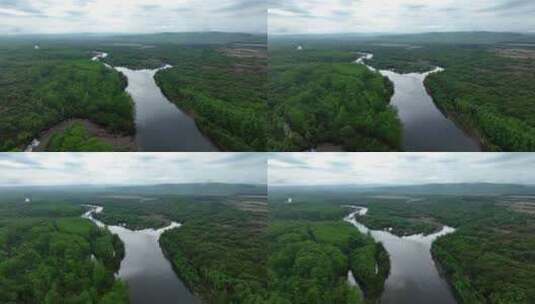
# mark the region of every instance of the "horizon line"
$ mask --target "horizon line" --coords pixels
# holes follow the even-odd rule
[[[13,187],[72,187],[76,186],[80,187],[85,186],[93,186],[91,187],[98,186],[104,187],[113,186],[111,187],[120,186],[130,187],[147,186],[175,185],[185,185],[212,184],[235,185],[257,185],[261,186],[263,185],[267,185],[267,183],[252,183],[230,182],[193,182],[173,183],[162,183],[137,184],[46,184],[48,185],[43,184],[9,185],[3,184],[5,185],[0,184],[0,188]]]
[[[282,187],[315,187],[338,186],[363,187],[387,187],[410,186],[416,186],[439,185],[449,185],[472,184],[477,184],[500,185],[505,185],[528,186],[535,186],[535,184],[521,183],[513,183],[483,182],[444,182],[440,183],[428,183],[406,184],[382,184],[378,183],[362,184],[318,184],[311,185],[303,184],[268,184],[269,186]]]
[[[432,31],[410,32],[324,32],[290,33],[274,33],[268,31],[268,35],[281,36],[285,36],[300,35],[304,36],[309,35],[353,35],[357,34],[364,35],[404,35],[425,34],[448,33],[497,33],[522,34],[535,34],[535,30],[531,31],[501,31],[469,30],[459,30],[455,31],[451,30],[447,30],[445,31]]]
[[[257,35],[268,34],[268,32],[258,32],[236,31],[212,30],[200,30],[198,31],[165,31],[143,32],[58,32],[54,33],[40,32],[16,33],[0,33],[0,36],[20,36],[43,35],[105,35],[127,35],[160,34],[170,34],[193,33],[214,33],[237,34],[255,34]]]

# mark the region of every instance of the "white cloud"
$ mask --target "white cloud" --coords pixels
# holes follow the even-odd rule
[[[138,33],[172,31],[215,31],[238,32],[267,32],[266,12],[267,4],[257,0],[104,0],[44,0],[36,1],[14,0],[0,0],[0,34],[23,33],[39,33],[114,32],[133,32]]]
[[[281,2],[276,1],[270,6],[269,15],[269,32],[274,34],[289,33],[347,33],[351,32],[374,33],[403,33],[441,31],[506,31],[529,32],[535,31],[535,1],[529,0],[444,0],[440,1],[420,0],[365,0],[345,1],[292,0]]]
[[[21,185],[43,185],[118,184],[196,183],[210,182],[231,183],[245,183],[266,184],[266,156],[260,153],[36,153],[32,154],[14,153],[0,153],[0,186]]]
[[[271,156],[268,162],[268,181],[270,185],[314,185],[357,184],[361,185],[374,184],[410,184],[443,183],[481,182],[504,183],[535,184],[535,154],[531,153],[319,153],[315,154],[307,153],[278,153]]]

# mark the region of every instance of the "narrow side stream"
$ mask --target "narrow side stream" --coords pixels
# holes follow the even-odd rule
[[[391,100],[391,104],[396,107],[403,126],[403,147],[404,151],[427,152],[439,151],[446,152],[457,152],[464,151],[466,152],[481,151],[480,143],[475,139],[469,136],[452,121],[445,116],[436,106],[432,98],[428,93],[424,85],[425,78],[431,74],[444,71],[444,69],[438,67],[431,71],[424,73],[417,73],[401,74],[387,70],[378,70],[382,75],[388,77],[394,84],[394,94]],[[361,58],[357,59],[354,63],[366,65],[371,71],[377,71],[376,69],[366,64],[364,60],[373,60],[373,54],[363,54]]]
[[[178,303],[185,304],[198,304],[202,302],[194,295],[190,291],[179,279],[174,272],[171,264],[165,257],[159,245],[158,241],[161,234],[168,230],[178,228],[182,225],[173,221],[169,226],[157,230],[153,229],[146,229],[137,231],[133,231],[121,226],[108,226],[93,217],[94,214],[99,213],[103,211],[103,207],[92,205],[85,205],[91,209],[81,216],[90,220],[99,227],[108,229],[113,233],[118,235],[125,245],[125,257],[121,263],[119,271],[117,275],[127,283],[130,300],[132,304],[174,304]]]
[[[381,242],[389,254],[391,266],[391,272],[385,284],[385,289],[381,298],[381,304],[426,304],[430,303],[439,304],[455,304],[456,301],[449,285],[440,275],[430,252],[433,241],[439,237],[454,232],[455,228],[445,226],[439,232],[425,236],[420,234],[403,237],[399,237],[387,231],[375,230],[371,230],[357,221],[358,216],[363,216],[367,214],[368,209],[363,207],[355,206],[348,206],[354,209],[344,220],[353,225],[362,233],[371,235],[376,241]]]

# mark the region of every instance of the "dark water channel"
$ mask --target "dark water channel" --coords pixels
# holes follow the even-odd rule
[[[406,151],[421,152],[474,152],[481,151],[481,146],[479,141],[469,136],[452,121],[445,116],[436,106],[431,97],[427,92],[424,85],[425,78],[431,74],[442,72],[442,68],[437,67],[435,70],[424,73],[417,73],[401,74],[387,70],[380,70],[379,72],[390,79],[394,85],[394,94],[391,100],[391,104],[398,110],[398,114],[403,125],[403,149]],[[372,60],[373,54],[364,54],[356,63],[365,64],[363,60]],[[368,66],[371,70],[376,71],[373,67]]]
[[[359,216],[367,214],[367,208],[352,206],[353,212],[346,217],[344,220],[354,225],[361,233],[370,233],[375,240],[382,243],[389,254],[390,258],[391,268],[390,274],[385,283],[385,289],[381,298],[381,304],[455,304],[456,300],[447,282],[441,276],[438,271],[430,252],[433,241],[439,237],[454,232],[454,228],[444,226],[441,231],[425,236],[420,234],[402,237],[399,237],[387,231],[369,229],[357,221]]]
[[[91,209],[82,216],[90,220],[100,227],[106,227],[113,233],[118,235],[125,245],[125,256],[121,263],[117,276],[126,282],[128,286],[129,297],[131,304],[200,304],[201,302],[180,280],[173,271],[171,263],[164,256],[158,242],[160,235],[167,230],[179,228],[180,224],[174,222],[168,226],[157,230],[151,229],[146,229],[137,231],[133,231],[121,226],[107,226],[93,217],[94,213],[102,212],[103,208],[98,206],[88,205]]]
[[[123,73],[128,79],[128,85],[126,90],[132,97],[135,103],[136,142],[140,151],[162,152],[175,151],[217,151],[216,147],[199,130],[193,119],[183,112],[166,98],[156,84],[154,76],[159,70],[167,68],[167,66],[160,69],[150,70],[133,70],[122,67],[115,67],[116,70]]]
[[[123,67],[112,67],[116,70],[124,74],[128,80],[128,85],[126,90],[131,96],[135,104],[136,143],[139,151],[158,152],[209,152],[218,150],[210,140],[200,132],[194,120],[172,103],[165,97],[156,83],[154,77],[157,72],[164,69],[173,68],[169,64],[157,69],[149,69],[133,70]],[[108,56],[108,54],[103,52],[96,52],[96,55],[91,60],[98,61]],[[105,64],[106,67],[113,68],[109,65]]]

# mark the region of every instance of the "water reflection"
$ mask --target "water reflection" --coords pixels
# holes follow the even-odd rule
[[[478,141],[465,134],[463,130],[458,127],[439,110],[427,92],[424,83],[425,78],[433,73],[441,72],[445,69],[438,67],[431,71],[424,73],[417,73],[401,74],[387,70],[379,70],[382,75],[387,77],[393,82],[395,91],[390,103],[398,109],[398,113],[403,125],[403,149],[406,151],[422,151],[426,152],[441,151],[445,152],[452,151],[482,151]],[[369,54],[363,53],[363,56],[356,61],[356,63],[365,64],[364,60],[369,60],[373,59],[373,54]],[[373,71],[377,71],[374,67],[366,66]]]
[[[194,120],[183,112],[168,100],[162,93],[159,87],[155,83],[154,76],[159,70],[171,67],[166,65],[160,69],[148,70],[132,70],[122,67],[116,67],[115,69],[124,74],[128,79],[128,85],[126,90],[132,97],[135,102],[136,143],[141,151],[217,151],[216,147],[200,132]]]
[[[152,69],[133,70],[123,67],[115,67],[116,70],[124,74],[128,80],[128,85],[126,90],[132,97],[135,103],[136,143],[140,151],[159,152],[183,152],[181,151],[204,152],[216,151],[218,150],[210,140],[200,132],[194,120],[182,111],[165,97],[155,82],[154,77],[157,72],[166,69],[173,67],[170,65],[166,65],[158,69]],[[97,61],[108,57],[108,54],[104,52],[95,52],[95,56],[90,60]],[[104,63],[105,67],[112,68],[109,64]]]
[[[85,213],[82,217],[89,219],[101,228],[107,227],[113,233],[118,235],[125,245],[125,257],[121,263],[118,276],[128,284],[128,289],[130,300],[132,304],[150,304],[154,303],[171,304],[181,303],[186,304],[197,304],[201,302],[178,278],[174,272],[171,264],[164,256],[158,242],[160,235],[164,232],[168,230],[180,227],[180,224],[173,222],[168,226],[157,230],[153,229],[146,229],[137,231],[133,231],[121,226],[108,226],[93,217],[93,214],[103,212],[103,207],[92,205],[85,205],[91,209]]]
[[[430,252],[432,242],[441,236],[454,232],[455,228],[445,226],[439,232],[425,236],[421,234],[399,237],[387,231],[375,230],[371,230],[357,221],[357,216],[361,216],[365,215],[369,209],[352,205],[353,211],[344,220],[354,225],[361,233],[370,234],[376,241],[381,242],[389,254],[390,258],[391,268],[390,274],[385,284],[385,289],[381,299],[381,303],[386,304],[425,304],[429,303],[440,304],[452,304],[456,303],[455,299],[447,282],[440,276]]]

